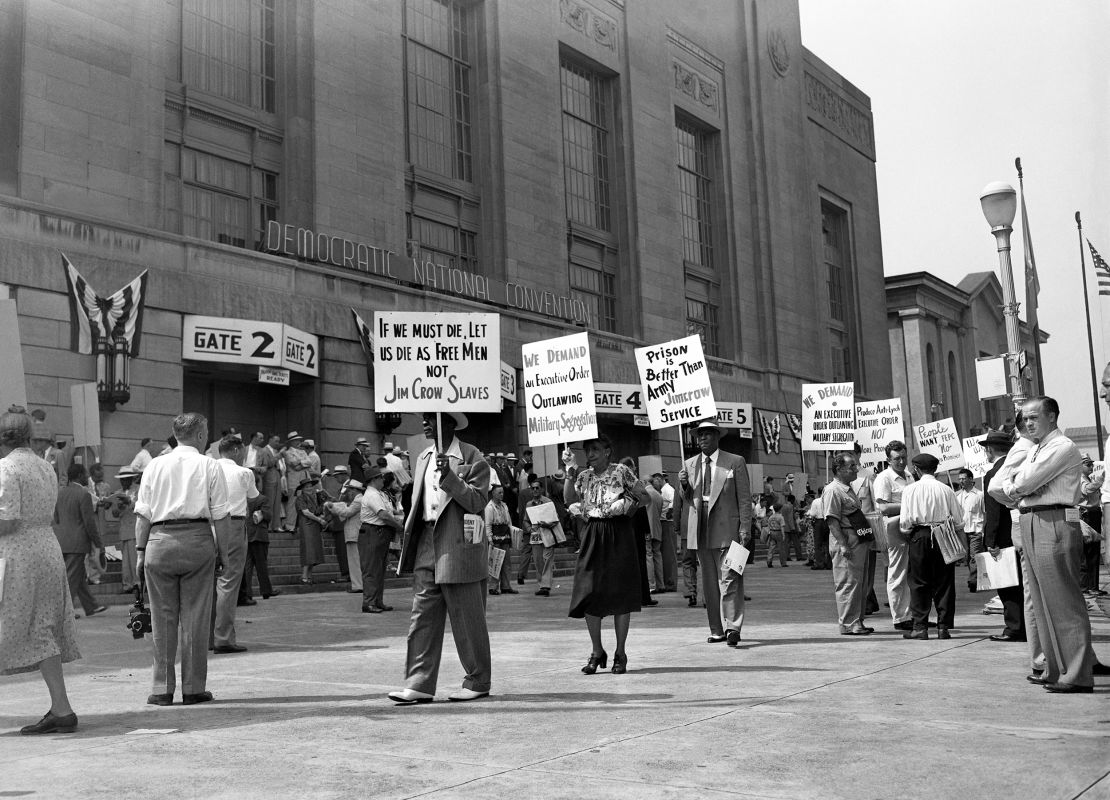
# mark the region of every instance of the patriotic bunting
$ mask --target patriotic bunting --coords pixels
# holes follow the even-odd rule
[[[373,358],[374,348],[372,332],[369,326],[354,308],[351,309],[359,340],[360,345],[364,355],[369,383],[373,386]]]
[[[792,433],[798,441],[801,441],[802,435],[802,416],[789,413],[785,414]]]
[[[108,297],[101,297],[78,272],[63,253],[62,258],[68,289],[71,320],[71,349],[81,354],[92,354],[95,342],[101,339],[125,341],[128,345],[127,354],[131,357],[138,356],[144,304],[147,275],[145,271],[124,287]]]
[[[780,423],[778,413],[769,421],[767,416],[759,411],[754,412],[759,422],[765,453],[769,454],[773,453],[778,454],[780,451]]]

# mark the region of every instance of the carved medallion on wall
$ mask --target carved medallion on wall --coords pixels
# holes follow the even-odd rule
[[[598,12],[588,5],[574,0],[560,0],[560,17],[562,21],[574,30],[583,35],[588,37],[598,44],[615,52],[617,48],[617,26],[614,20]]]
[[[785,36],[780,29],[775,28],[768,31],[766,39],[768,55],[773,68],[780,77],[785,77],[790,67],[790,54],[788,44]]]

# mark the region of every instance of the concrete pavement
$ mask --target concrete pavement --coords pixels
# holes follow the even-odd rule
[[[210,657],[209,679],[215,703],[162,708],[144,705],[150,682],[149,640],[132,640],[121,607],[78,623],[84,659],[67,666],[67,681],[81,727],[76,734],[22,738],[17,728],[41,717],[49,702],[38,673],[0,679],[0,797],[221,798],[683,798],[1110,798],[1110,679],[1098,678],[1094,695],[1052,695],[1026,682],[1026,646],[992,642],[985,637],[1001,629],[1001,618],[978,613],[987,598],[961,590],[953,640],[904,641],[883,614],[870,618],[878,633],[858,638],[837,635],[830,574],[793,564],[787,569],[751,565],[746,583],[751,596],[741,649],[707,644],[704,610],[688,608],[679,594],[662,594],[660,605],[633,616],[627,676],[580,674],[590,647],[583,622],[566,618],[570,581],[561,579],[551,598],[536,597],[532,580],[516,595],[488,598],[494,663],[494,696],[467,705],[445,702],[463,676],[448,633],[437,703],[397,708],[384,695],[401,685],[410,594],[401,588],[386,592],[393,613],[360,614],[358,596],[338,593],[280,596],[239,610],[238,637],[248,653]],[[1095,650],[1110,664],[1110,618],[1094,615]]]

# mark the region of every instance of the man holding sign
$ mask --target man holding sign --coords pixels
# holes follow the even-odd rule
[[[722,564],[732,542],[746,543],[751,526],[751,494],[746,461],[740,456],[722,451],[717,447],[722,432],[715,421],[707,420],[697,426],[697,441],[700,453],[684,462],[683,469],[679,472],[681,513],[689,517],[687,524],[687,546],[696,550],[702,576],[702,586],[710,630],[709,643],[725,642],[732,647],[739,646],[745,606],[743,576]]]
[[[414,484],[412,508],[406,521],[398,572],[414,572],[414,599],[408,639],[405,689],[389,692],[389,698],[400,704],[428,703],[434,699],[442,652],[445,618],[450,615],[455,644],[466,675],[462,689],[448,696],[453,701],[468,701],[489,695],[491,683],[491,656],[485,608],[488,556],[485,533],[473,526],[464,531],[464,515],[481,515],[487,503],[490,484],[490,469],[478,449],[461,441],[454,435],[467,427],[467,417],[459,411],[423,414],[424,435],[434,442],[419,456],[413,474]],[[444,451],[438,452],[434,443],[441,440]]]

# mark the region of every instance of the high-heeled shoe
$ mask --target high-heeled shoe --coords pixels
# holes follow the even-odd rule
[[[613,665],[611,671],[614,674],[625,674],[627,671],[627,657],[626,653],[614,653]]]
[[[606,653],[603,651],[599,654],[591,653],[586,665],[582,667],[582,673],[590,675],[595,674],[599,667],[603,669],[606,667],[608,658]]]

